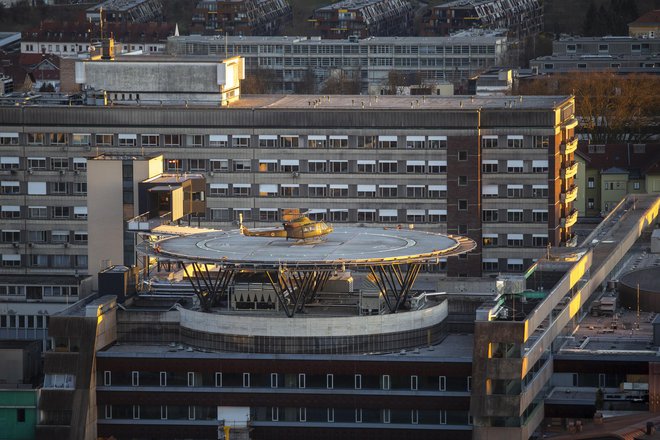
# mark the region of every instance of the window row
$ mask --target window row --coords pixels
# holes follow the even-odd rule
[[[9,205],[2,205],[0,208],[0,219],[18,219],[22,218],[35,219],[66,219],[87,220],[87,206],[81,206],[70,207],[66,206],[29,206]]]
[[[482,267],[483,271],[490,272],[506,271],[511,272],[521,272],[526,268],[524,259],[508,258],[509,259],[484,258],[482,261]]]
[[[512,222],[539,223],[548,223],[548,209],[535,209],[531,210],[515,209],[482,209],[482,221],[485,223]]]
[[[87,195],[87,182],[38,182],[0,181],[0,193],[8,195],[15,194],[42,195]]]
[[[481,189],[482,197],[487,198],[536,198],[547,199],[549,195],[549,191],[548,184],[535,184],[531,185],[517,184],[509,184],[503,185],[483,183]]]
[[[0,288],[0,296],[24,296],[28,299],[42,299],[46,297],[74,296],[78,296],[78,287],[70,285],[60,285],[56,286],[48,285],[2,285]]]
[[[66,157],[53,157],[49,158],[43,157],[26,157],[23,162],[24,168],[30,171],[41,171],[45,170],[58,171],[65,171],[69,170],[80,171],[87,171],[87,159],[79,157],[70,158]],[[21,169],[21,158],[17,156],[0,156],[0,170],[16,170]]]
[[[548,233],[530,234],[508,234],[482,233],[482,243],[484,247],[496,247],[500,246],[513,247],[547,247],[549,242]]]
[[[493,173],[542,173],[547,174],[549,167],[548,160],[482,160],[482,172],[486,174]]]
[[[181,172],[185,171],[196,172],[208,171],[213,172],[246,172],[275,173],[297,173],[301,172],[316,173],[397,173],[420,174],[435,174],[447,172],[447,160],[399,160],[331,160],[263,159],[256,160],[244,159],[177,159],[169,158],[164,161],[165,170],[171,172]]]
[[[0,243],[19,243],[23,242],[32,243],[46,243],[59,244],[69,243],[85,245],[88,241],[88,231],[50,230],[33,230],[27,231],[4,229],[0,231]]]
[[[50,268],[75,268],[86,269],[88,266],[88,259],[87,255],[54,255],[32,254],[28,255],[14,254],[2,254],[0,260],[1,266],[9,268],[13,267]]]
[[[472,421],[467,411],[451,410],[387,409],[362,408],[274,407],[251,407],[250,412],[250,420],[260,422],[298,422],[363,423],[448,425],[469,425]],[[107,405],[99,405],[99,419],[137,420],[141,419],[154,420],[216,420],[218,408],[213,406],[175,405]]]
[[[208,191],[208,197],[225,197],[229,196],[244,197],[254,196],[265,197],[333,197],[384,198],[423,198],[438,199],[447,197],[447,185],[386,185],[364,184],[351,185],[347,184],[258,184],[244,184],[210,183]]]
[[[365,208],[359,209],[321,209],[313,208],[308,210],[304,209],[300,212],[308,212],[308,217],[313,220],[321,220],[333,222],[375,222],[388,223],[392,222],[427,223],[443,223],[447,221],[447,209],[409,209],[405,210]],[[239,220],[241,213],[244,221],[255,221],[272,222],[281,221],[282,217],[280,210],[276,208],[263,208],[254,210],[249,208],[210,208],[210,221],[230,221]]]
[[[525,148],[536,149],[548,149],[550,142],[550,136],[534,136],[512,135],[482,135],[481,140],[481,145],[482,149],[502,148],[519,149]]]
[[[49,316],[45,315],[0,315],[0,328],[13,329],[44,329],[48,328],[48,324]]]
[[[471,391],[471,377],[399,375],[325,374],[312,374],[300,373],[296,374],[272,373],[268,374],[215,372],[211,373],[187,372],[169,372],[165,371],[155,372],[133,371],[129,372],[114,372],[106,370],[103,374],[101,383],[105,386],[162,387],[210,387],[271,388],[358,389],[448,391]]]

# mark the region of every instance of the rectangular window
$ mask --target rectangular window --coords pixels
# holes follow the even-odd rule
[[[512,148],[519,149],[523,148],[523,136],[513,135],[509,136],[507,136],[507,148]]]
[[[44,157],[28,157],[27,162],[28,167],[28,171],[33,170],[46,170],[46,158]]]
[[[229,169],[229,161],[226,159],[211,159],[210,162],[210,170],[216,172],[227,172]]]
[[[327,421],[331,423],[334,422],[334,408],[328,408],[327,411]]]
[[[379,172],[384,173],[397,173],[398,169],[398,163],[395,161],[379,161]]]
[[[473,377],[469,376],[467,378],[467,391],[471,391],[472,389],[472,378]]]
[[[16,181],[2,181],[0,184],[0,189],[2,194],[20,194],[20,182]],[[36,188],[37,184],[38,184],[40,188],[43,184],[44,190],[41,194],[45,194],[45,182],[28,182],[28,194],[37,194],[34,192],[29,192],[35,190],[32,188]]]
[[[139,372],[137,371],[132,371],[131,374],[132,382],[132,386],[139,386]]]
[[[177,147],[181,146],[181,136],[177,134],[166,134],[162,137],[164,137],[164,146],[167,147]],[[143,144],[144,146],[144,141]]]
[[[28,133],[27,136],[27,141],[28,145],[43,145],[44,143],[44,134],[42,133]]]
[[[414,424],[418,424],[419,422],[419,417],[418,410],[414,409],[412,410],[411,411],[411,423]]]
[[[306,386],[306,377],[305,373],[301,373],[299,374],[298,375],[298,388],[305,388]]]
[[[397,148],[397,136],[378,136],[378,148],[384,149],[388,149]]]
[[[483,160],[482,163],[482,172],[485,173],[497,173],[498,171],[498,161],[496,160]]]
[[[114,140],[114,135],[110,134],[96,134],[95,137],[95,144],[98,146],[113,146]]]
[[[278,421],[279,419],[279,408],[277,407],[271,407],[271,421]]]
[[[499,214],[497,209],[484,209],[482,212],[482,221],[485,222],[498,222],[499,220]]]
[[[385,390],[389,390],[390,388],[391,383],[390,382],[390,376],[388,375],[382,375],[381,378],[381,389]]]
[[[159,135],[153,134],[147,134],[141,136],[141,145],[144,147],[155,147],[159,146]]]
[[[548,160],[533,160],[532,163],[532,172],[537,173],[547,173],[548,171]]]
[[[167,386],[167,372],[162,371],[159,373],[159,377],[160,381],[159,382],[161,387],[163,387]]]
[[[306,422],[306,408],[299,408],[298,420],[301,422]]]
[[[209,146],[217,148],[226,148],[228,145],[228,135],[209,135]],[[236,143],[237,144],[233,146],[238,146],[242,144],[241,139],[235,138]],[[247,144],[249,144],[249,136],[248,138],[244,138]]]
[[[535,247],[547,247],[548,243],[548,235],[534,234],[532,237],[532,245]]]
[[[189,407],[188,405],[188,419],[191,420],[195,420],[196,417],[195,406],[190,405]]]
[[[215,387],[222,387],[222,373],[220,372],[216,372],[215,375]]]
[[[15,156],[3,156],[5,157],[0,157],[0,169],[5,170],[18,169],[20,165],[20,161],[19,157]]]
[[[595,188],[595,178],[593,177],[589,177],[587,183],[587,187],[591,189]]]
[[[510,222],[523,222],[523,210],[507,210],[507,221]]]
[[[459,199],[458,202],[458,210],[466,211],[468,208],[468,200],[466,199]]]
[[[19,137],[19,133],[8,133],[4,132],[6,133],[0,133],[0,145],[17,145],[18,143]]]
[[[414,375],[412,376],[411,377],[410,384],[411,390],[415,391],[416,390],[418,389],[418,376]]]
[[[2,242],[7,243],[19,242],[20,240],[20,231],[18,230],[2,230],[1,236],[2,240]]]
[[[50,194],[67,194],[67,182],[50,182]]]
[[[406,139],[406,148],[409,149],[424,149],[425,147],[425,136],[407,136]]]
[[[111,371],[106,371],[108,370],[104,371],[104,378],[103,385],[106,386],[111,386]]]
[[[383,409],[381,410],[382,418],[382,422],[385,423],[390,423],[390,409]]]
[[[446,149],[447,147],[447,136],[429,136],[428,138],[428,142],[427,144],[429,149]]]
[[[356,408],[355,411],[355,422],[358,423],[362,423],[362,409],[360,408]]]
[[[521,259],[508,259],[507,262],[507,269],[508,271],[519,272],[523,270],[523,260]]]
[[[137,144],[137,135],[135,134],[119,134],[118,137],[118,143],[119,147],[135,147]]]
[[[203,145],[203,140],[204,136],[202,135],[187,135],[187,146],[190,147],[202,147]]]
[[[326,197],[327,193],[327,186],[325,185],[309,185],[308,188],[308,196],[311,197]]]
[[[276,373],[271,373],[270,378],[270,384],[271,388],[277,388],[278,386],[278,374]]]
[[[532,215],[532,220],[533,222],[542,223],[547,223],[548,221],[548,211],[546,210],[533,210]]]
[[[75,133],[73,134],[72,135],[72,145],[77,146],[86,146],[90,145],[91,141],[91,134],[85,134]]]
[[[430,174],[434,174],[445,173],[447,170],[447,161],[428,161],[428,173]]]
[[[510,173],[522,173],[523,171],[523,161],[521,160],[507,160],[507,172]]]
[[[326,388],[329,389],[333,389],[334,387],[334,378],[333,374],[327,374],[326,377]]]
[[[67,134],[65,133],[51,133],[50,136],[50,144],[53,145],[66,145],[67,141]]]
[[[458,152],[458,161],[467,161],[468,159],[468,152],[462,150]]]
[[[358,145],[357,143],[358,148],[367,148],[369,149],[376,148],[377,144],[377,141],[375,136],[358,136]]]
[[[309,135],[308,137],[307,146],[308,148],[312,148],[317,149],[324,148],[326,147],[327,137],[324,135]]]
[[[195,385],[195,373],[193,372],[187,372],[187,386],[190,387],[194,387]]]
[[[348,148],[348,136],[332,136],[332,134],[329,138],[329,148],[338,149],[343,149]]]
[[[482,149],[498,148],[498,136],[482,136],[482,141],[481,143]]]
[[[243,373],[243,387],[248,388],[250,387],[250,373]]]
[[[362,387],[362,378],[361,374],[355,374],[354,379],[354,385],[355,389],[361,389]]]
[[[523,245],[523,234],[507,234],[507,246],[510,247],[522,247]]]
[[[330,172],[337,173],[343,173],[348,172],[348,161],[346,160],[331,160],[330,163]]]
[[[283,135],[281,136],[280,137],[280,144],[282,148],[298,148],[299,144],[299,136]]]
[[[234,171],[239,172],[249,172],[251,169],[251,161],[248,159],[234,159],[233,162]]]
[[[446,391],[446,376],[439,376],[439,391]]]
[[[533,185],[532,188],[532,196],[535,198],[547,198],[549,193],[548,192],[548,185]]]
[[[105,419],[112,419],[112,405],[104,405],[104,413]]]
[[[510,198],[522,198],[523,196],[523,185],[507,185],[507,197]]]
[[[331,184],[330,187],[329,196],[332,197],[348,197],[348,185],[346,184]]]

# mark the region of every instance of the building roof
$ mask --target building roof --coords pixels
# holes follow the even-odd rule
[[[99,23],[79,22],[58,22],[50,20],[45,20],[40,23],[39,27],[28,29],[22,33],[22,40],[28,42],[80,43],[102,38]],[[112,36],[117,42],[126,43],[138,42],[143,43],[154,43],[163,42],[170,36],[174,34],[175,25],[157,22],[140,23],[126,22],[104,23],[104,36]]]
[[[109,10],[116,11],[127,11],[138,6],[148,0],[107,0],[87,9],[88,12],[98,11],[102,8],[107,11]]]
[[[578,151],[581,156],[588,159],[589,167],[602,170],[605,173],[626,173],[630,171],[642,174],[659,173],[660,169],[658,162],[660,162],[660,145],[656,144],[646,144],[643,153],[636,149],[634,144],[606,144],[604,153],[595,152],[589,153],[589,145],[580,143],[578,147]]]
[[[344,0],[338,2],[327,5],[317,9],[318,10],[329,11],[327,10],[347,9],[351,9],[353,10],[362,8],[370,5],[374,5],[380,3],[385,3],[386,0]]]
[[[644,14],[638,18],[634,21],[628,24],[628,26],[660,26],[660,9],[656,9],[648,12]]]

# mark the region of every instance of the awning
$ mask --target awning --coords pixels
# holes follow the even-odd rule
[[[327,136],[323,135],[309,135],[308,138],[308,140],[317,141],[325,141],[327,138]]]
[[[425,136],[407,136],[406,139],[406,141],[424,141],[426,140]]]
[[[299,166],[299,160],[280,160],[280,164],[284,166]]]
[[[357,187],[357,191],[360,192],[375,192],[376,190],[376,185],[364,184],[358,184]]]
[[[227,142],[228,140],[228,136],[226,135],[209,135],[209,141],[212,142]]]
[[[417,160],[407,160],[406,162],[407,166],[425,166],[426,162],[422,160],[423,161]]]
[[[378,136],[378,140],[381,141],[385,141],[394,142],[398,140],[397,136],[389,136],[381,135],[383,136]]]

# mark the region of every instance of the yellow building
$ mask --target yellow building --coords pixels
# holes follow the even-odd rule
[[[628,24],[629,32],[629,36],[635,37],[660,38],[660,9],[656,9],[643,15],[633,22]]]

